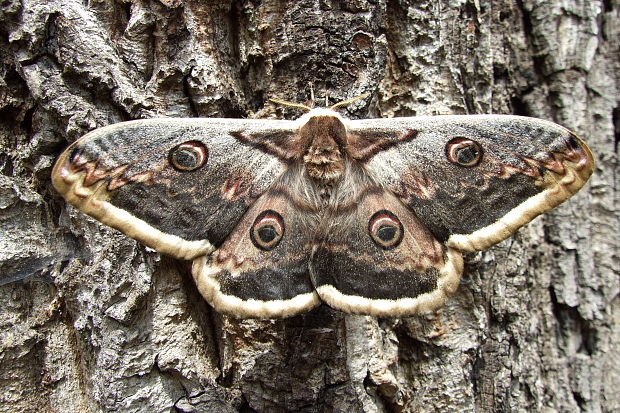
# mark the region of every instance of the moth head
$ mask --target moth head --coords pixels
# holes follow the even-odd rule
[[[339,102],[331,106],[327,106],[328,102],[327,95],[326,98],[326,108],[314,108],[314,96],[312,95],[310,106],[278,99],[270,98],[269,101],[277,104],[300,109],[307,113],[298,119],[300,126],[304,125],[311,119],[317,117],[335,117],[344,125],[346,125],[346,119],[339,114],[337,110],[357,101],[367,97],[371,94],[366,93]]]
[[[478,165],[482,159],[483,155],[483,151],[481,145],[475,141],[465,137],[457,137],[452,139],[447,143],[445,148],[446,156],[451,163],[465,167],[472,167]]]

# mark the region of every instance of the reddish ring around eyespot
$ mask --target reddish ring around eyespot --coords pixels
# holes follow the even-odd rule
[[[458,137],[451,140],[447,143],[445,148],[447,157],[449,161],[455,164],[466,167],[470,167],[478,165],[482,159],[483,151],[479,143],[470,139],[462,137]]]
[[[398,246],[402,241],[404,234],[404,229],[402,223],[395,214],[387,210],[380,210],[373,214],[369,221],[368,229],[370,237],[377,246],[386,250],[392,249]]]
[[[271,250],[277,246],[283,238],[285,231],[284,220],[280,214],[272,210],[265,210],[257,216],[250,230],[250,238],[253,244],[258,248],[265,251]]]
[[[176,146],[170,150],[168,159],[171,165],[177,170],[183,172],[189,172],[197,170],[206,164],[208,157],[208,151],[205,145],[199,141],[189,141],[184,143],[183,143]]]

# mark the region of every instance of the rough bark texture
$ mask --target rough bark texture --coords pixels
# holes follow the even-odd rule
[[[232,412],[236,411],[457,412],[620,412],[620,349],[618,148],[620,8],[618,0],[447,0],[435,1],[375,0],[231,1],[5,0],[0,2],[0,171],[0,411],[143,411]],[[270,96],[303,103],[312,86],[319,100],[327,93],[333,102],[368,91],[374,95],[368,106],[356,102],[347,109],[351,117],[408,116],[453,113],[514,113],[551,119],[578,132],[589,143],[599,162],[589,185],[574,198],[489,251],[470,258],[459,292],[436,314],[405,319],[383,319],[345,315],[322,306],[308,314],[281,321],[238,321],[216,313],[199,297],[185,263],[163,257],[72,209],[55,193],[50,182],[51,163],[64,147],[91,129],[119,121],[160,116],[207,117],[274,116],[275,110],[264,102]]]

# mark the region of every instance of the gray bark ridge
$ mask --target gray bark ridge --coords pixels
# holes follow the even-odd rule
[[[458,412],[620,412],[620,341],[619,260],[620,230],[618,186],[619,9],[618,0],[561,2],[521,0],[411,1],[256,1],[236,2],[17,0],[0,3],[0,146],[0,411],[136,411],[229,412],[241,411]],[[327,96],[331,103],[366,92],[374,93],[370,105],[354,104],[346,109],[351,118],[479,113],[512,113],[554,120],[583,136],[597,157],[597,168],[587,187],[565,204],[519,231],[514,237],[481,254],[471,256],[457,294],[437,313],[420,317],[388,319],[346,315],[322,306],[307,314],[279,321],[236,320],[216,313],[201,298],[191,280],[187,264],[161,256],[69,207],[53,190],[49,179],[53,162],[66,145],[94,128],[125,120],[156,117],[276,117],[275,109],[264,104],[269,96],[304,103],[312,88],[319,102]],[[278,109],[279,116],[296,117],[294,110]]]

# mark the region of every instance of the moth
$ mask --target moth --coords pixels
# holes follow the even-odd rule
[[[538,215],[560,204],[583,186],[593,171],[594,157],[585,143],[570,131],[549,121],[509,115],[472,115],[350,120],[336,112],[335,107],[310,109],[297,120],[193,119],[152,119],[124,122],[96,129],[72,144],[59,158],[53,170],[53,184],[60,194],[81,211],[158,251],[181,259],[192,260],[192,275],[202,295],[216,310],[239,317],[274,318],[291,316],[324,303],[344,312],[382,316],[408,316],[438,309],[457,288],[463,269],[463,253],[483,250],[503,240]]]

